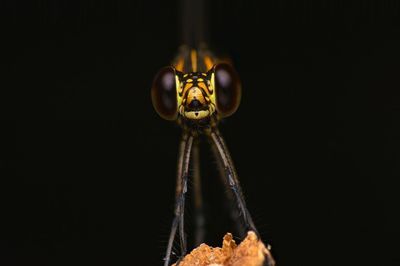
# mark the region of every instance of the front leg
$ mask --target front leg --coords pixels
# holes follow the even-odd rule
[[[245,224],[248,230],[254,231],[259,238],[259,234],[248,210],[245,202],[241,187],[240,186],[236,171],[233,164],[231,157],[222,137],[219,132],[215,129],[214,131],[210,132],[210,138],[216,149],[223,166],[225,172],[226,182],[232,191],[237,203]]]
[[[226,184],[230,187],[237,202],[240,211],[243,217],[244,222],[246,226],[248,231],[253,231],[259,240],[261,241],[260,236],[256,228],[249,211],[248,211],[240,185],[234,165],[226,145],[220,133],[216,129],[210,133],[210,138],[212,142],[215,146],[216,153],[220,159],[221,165],[224,170],[226,178]],[[264,266],[275,266],[275,262],[268,248],[265,252],[265,257]]]
[[[204,225],[205,227],[205,221],[203,209],[202,187],[201,186],[200,163],[199,144],[196,140],[193,146],[193,155],[192,159],[193,171],[193,179],[194,195],[195,217],[195,224],[196,228],[195,235],[195,246],[197,246],[204,242],[205,230]]]
[[[179,226],[179,232],[181,253],[181,257],[185,256],[187,249],[186,242],[186,238],[184,230],[184,219],[185,199],[185,195],[187,191],[187,183],[191,150],[193,142],[193,136],[187,133],[184,133],[180,145],[178,160],[178,168],[177,175],[176,192],[174,213],[174,217],[167,246],[166,255],[164,259],[164,266],[169,266],[172,248],[177,230]]]

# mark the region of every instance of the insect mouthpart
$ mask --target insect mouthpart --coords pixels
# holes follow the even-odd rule
[[[210,111],[206,110],[201,110],[199,111],[185,111],[184,113],[184,117],[191,120],[201,120],[210,116]]]

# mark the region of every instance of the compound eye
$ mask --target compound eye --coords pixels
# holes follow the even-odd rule
[[[154,108],[161,117],[167,120],[175,120],[178,114],[177,105],[176,76],[175,69],[172,67],[165,67],[159,71],[153,80],[153,84],[151,90],[152,103]]]
[[[214,66],[214,79],[216,98],[217,110],[221,117],[226,117],[232,115],[236,111],[239,106],[241,98],[241,83],[238,75],[234,68],[230,65],[226,63],[221,63]]]

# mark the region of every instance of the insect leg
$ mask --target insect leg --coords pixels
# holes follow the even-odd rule
[[[227,201],[224,202],[229,211],[230,216],[232,221],[236,221],[238,217],[238,213],[235,205],[234,204],[235,201],[233,192],[230,187],[226,178],[226,173],[224,165],[222,160],[219,155],[218,150],[215,144],[211,143],[211,148],[217,164],[218,172],[221,182],[226,189],[226,193]],[[237,233],[240,237],[244,237],[246,233],[242,223],[235,223],[234,225]]]
[[[215,130],[210,133],[210,137],[216,148],[218,154],[222,162],[222,164],[225,170],[225,174],[227,178],[227,182],[233,193],[239,206],[239,208],[243,216],[246,227],[250,230],[254,231],[259,238],[261,238],[256,228],[249,212],[247,208],[237,175],[234,165],[226,145],[221,134],[217,131],[219,130]],[[265,255],[265,266],[275,266],[275,262],[272,256],[268,250]]]
[[[195,224],[196,228],[195,235],[195,246],[197,246],[204,242],[205,230],[204,226],[205,222],[204,214],[203,209],[203,203],[201,183],[200,164],[199,144],[197,140],[194,144],[193,149],[192,160],[194,172],[193,171],[194,191],[194,195],[195,217]]]
[[[234,167],[233,163],[228,150],[220,133],[216,130],[211,133],[210,137],[217,150],[219,157],[221,160],[225,171],[225,175],[227,179],[227,182],[235,197],[240,211],[243,217],[244,222],[248,230],[253,230],[259,237],[259,234],[254,224],[245,202],[241,187],[240,186],[236,171]]]
[[[174,217],[172,225],[165,258],[164,259],[164,266],[169,266],[172,248],[176,233],[179,226],[179,230],[181,254],[183,257],[186,253],[187,248],[186,245],[186,237],[184,231],[184,217],[185,195],[187,191],[187,183],[190,158],[191,150],[193,142],[193,136],[189,135],[188,133],[184,133],[180,144],[178,160],[178,166],[176,188],[176,195],[175,202]]]

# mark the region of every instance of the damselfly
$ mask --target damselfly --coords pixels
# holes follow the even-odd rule
[[[188,19],[184,22],[185,26],[189,25],[186,30],[190,45],[183,45],[171,65],[160,70],[154,79],[151,91],[152,102],[155,109],[160,116],[166,120],[177,121],[181,126],[183,130],[179,148],[174,217],[166,252],[164,265],[168,266],[170,262],[173,243],[177,232],[179,236],[181,257],[187,253],[187,246],[184,225],[185,197],[189,175],[189,164],[192,163],[195,170],[194,181],[196,216],[196,242],[201,242],[204,234],[203,219],[201,208],[202,200],[200,186],[200,177],[198,171],[199,165],[198,149],[196,139],[203,134],[208,137],[221,167],[221,172],[225,179],[225,183],[232,192],[247,230],[253,231],[259,235],[246,205],[233,162],[225,142],[218,129],[218,123],[221,119],[231,116],[239,106],[241,98],[241,83],[237,73],[229,61],[219,59],[210,52],[202,42],[201,33],[202,27],[199,26],[201,19],[198,15],[202,6],[192,7],[186,5],[184,9],[185,15]],[[274,260],[269,254],[266,258],[266,265],[274,265]],[[199,4],[199,1],[186,1]],[[196,37],[190,39],[190,35]]]

